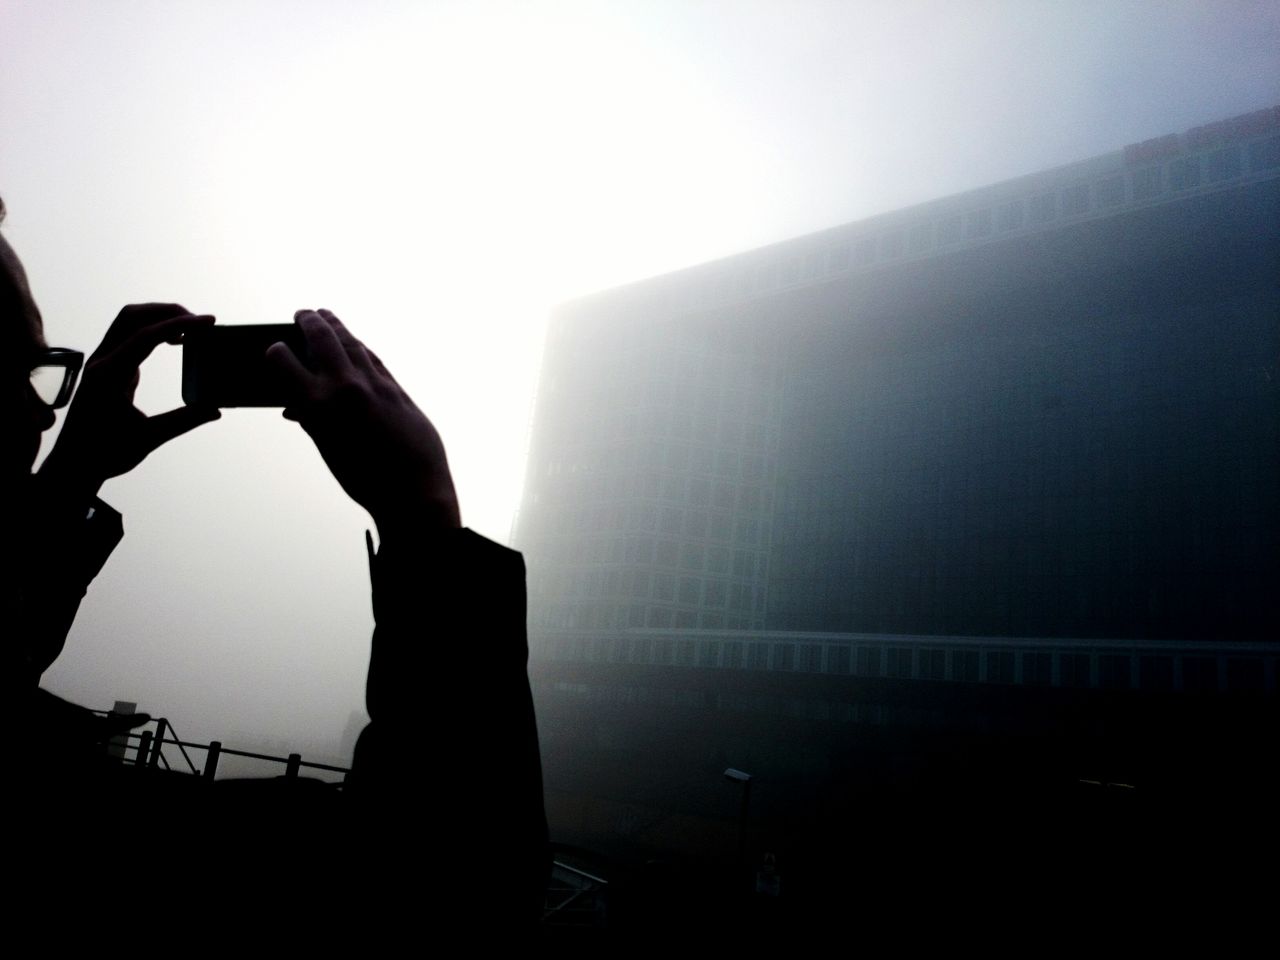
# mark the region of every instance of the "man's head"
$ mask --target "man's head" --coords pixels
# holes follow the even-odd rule
[[[41,434],[55,423],[55,416],[33,388],[30,377],[33,357],[45,346],[41,316],[32,296],[22,264],[4,236],[0,232],[0,358],[0,461],[4,483],[13,482],[17,477],[29,474],[39,450]],[[0,199],[0,223],[5,215],[4,203]]]

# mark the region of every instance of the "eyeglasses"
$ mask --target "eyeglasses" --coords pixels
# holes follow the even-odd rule
[[[84,361],[84,355],[81,351],[59,348],[45,348],[36,352],[31,365],[31,384],[40,400],[53,410],[66,405],[70,400]]]

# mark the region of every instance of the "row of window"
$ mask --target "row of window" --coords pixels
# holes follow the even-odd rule
[[[667,606],[599,604],[591,605],[554,604],[531,613],[530,627],[551,630],[607,630],[631,628],[737,630],[759,630],[764,628],[763,612],[695,610]],[[579,655],[565,656],[560,659],[584,659],[585,651]]]
[[[1166,163],[1140,167],[1092,182],[1081,182],[991,207],[986,207],[847,241],[778,263],[767,262],[716,278],[689,291],[694,301],[683,305],[691,310],[765,293],[854,269],[896,260],[904,256],[925,254],[966,240],[979,241],[999,235],[1133,202],[1141,202],[1242,176],[1246,162],[1249,172],[1259,173],[1280,167],[1280,136],[1245,145],[1232,144],[1202,155],[1182,156]]]
[[[564,423],[567,432],[584,431],[592,437],[633,436],[638,433],[666,435],[708,443],[738,434],[733,442],[740,443],[751,423],[766,421],[776,416],[780,407],[780,390],[762,384],[745,370],[735,378],[718,383],[693,376],[674,390],[662,372],[656,370],[628,389],[613,378],[596,377],[600,383],[579,384],[576,392],[557,403],[545,405],[543,418]],[[608,395],[611,403],[603,406],[594,401]]]
[[[530,535],[523,538],[521,548],[551,558],[556,564],[607,563],[655,564],[692,570],[702,569],[703,550],[709,559],[708,570],[723,573],[722,565],[713,560],[731,546],[740,549],[767,549],[770,544],[770,525],[768,520],[753,516],[703,511],[684,511],[665,507],[660,513],[643,509],[648,504],[639,504],[640,510],[623,509],[611,515],[603,525],[589,523],[590,511],[565,511],[550,517],[545,536]],[[571,545],[573,554],[564,557],[557,547]],[[642,535],[625,537],[609,535],[623,532]],[[675,539],[686,536],[692,543]],[[661,534],[657,538],[643,534]]]
[[[701,543],[731,543],[740,547],[768,546],[769,538],[769,512],[772,498],[766,494],[759,497],[738,496],[738,512],[732,512],[732,507],[718,510],[692,509],[658,505],[645,501],[574,508],[568,505],[557,510],[545,509],[549,532],[562,536],[582,537],[620,531],[659,533],[668,537],[684,536]],[[587,559],[620,561],[620,557],[599,555]],[[652,562],[651,557],[634,557],[639,562]],[[636,548],[650,554],[652,549],[641,546]],[[633,559],[629,551],[627,559]]]
[[[757,557],[763,574],[764,556],[737,551],[733,572],[737,580],[678,575],[641,569],[590,569],[573,572],[565,571],[531,579],[530,593],[535,596],[559,599],[622,599],[647,600],[713,609],[729,608],[738,611],[750,611],[759,608],[763,601],[763,589],[754,587]],[[722,568],[714,572],[729,574],[728,569]]]
[[[1103,653],[1063,650],[957,649],[910,645],[805,643],[645,636],[590,639],[560,638],[547,642],[549,659],[818,673],[858,676],[1126,690],[1229,692],[1274,690],[1276,685],[1276,658],[1194,654]]]
[[[606,462],[602,454],[599,464],[593,467],[584,462],[549,460],[537,470],[548,480],[541,486],[552,500],[556,494],[578,501],[593,499],[615,500],[630,495],[704,505],[711,496],[711,482],[718,480],[737,480],[748,484],[766,482],[773,472],[773,460],[758,452],[676,443],[665,444],[654,441],[618,451],[619,457]],[[723,484],[716,484],[716,505],[732,509],[731,499],[722,494]],[[659,470],[671,471],[665,477]]]

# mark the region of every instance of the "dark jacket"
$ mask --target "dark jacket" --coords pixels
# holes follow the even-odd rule
[[[263,870],[242,871],[244,890],[293,890],[301,904],[317,891],[333,892],[335,877],[356,878],[344,908],[351,916],[377,914],[377,924],[423,917],[424,908],[442,918],[482,920],[496,933],[536,923],[550,866],[536,725],[526,670],[524,565],[521,556],[467,530],[444,531],[429,541],[386,546],[370,559],[376,624],[366,694],[371,722],[359,737],[352,772],[341,795],[312,781],[219,782],[212,787],[188,777],[151,786],[106,769],[93,748],[111,731],[96,716],[36,688],[40,672],[57,656],[85,590],[123,534],[119,515],[98,500],[88,508],[46,503],[36,497],[38,524],[47,533],[48,555],[37,555],[18,578],[6,681],[26,706],[23,723],[38,746],[16,759],[41,817],[57,835],[66,824],[66,848],[75,850],[85,837],[72,835],[94,807],[121,825],[129,813],[164,808],[163,819],[208,824],[200,849],[241,864],[261,859]],[[203,864],[167,859],[170,871],[180,862],[189,882],[203,876]],[[100,760],[79,765],[64,760],[92,756]]]
[[[461,911],[533,923],[540,913],[550,864],[536,723],[526,668],[525,571],[521,555],[465,529],[443,532],[430,542],[385,546],[371,559],[375,629],[365,698],[371,721],[358,740],[348,794],[359,810],[360,835],[377,846],[374,856],[397,856],[407,848],[417,852],[409,871],[420,883],[408,883],[404,892],[410,899],[428,895]]]

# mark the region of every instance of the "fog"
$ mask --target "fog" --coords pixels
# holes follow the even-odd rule
[[[1071,161],[1280,102],[1280,12],[1273,3],[993,3],[20,3],[0,2],[0,191],[10,212],[3,231],[25,262],[51,344],[91,350],[122,304],[170,299],[229,323],[287,322],[297,307],[330,307],[375,349],[438,426],[449,449],[466,525],[505,542],[518,501],[546,316],[555,303],[599,289]],[[90,590],[61,658],[45,676],[46,687],[95,708],[123,698],[173,720],[184,738],[296,743],[306,752],[332,751],[362,704],[371,620],[362,532],[370,522],[331,479],[306,435],[274,411],[230,410],[221,420],[167,446],[101,494],[125,516],[126,537]],[[168,349],[145,366],[139,404],[156,413],[179,403],[179,351]]]

